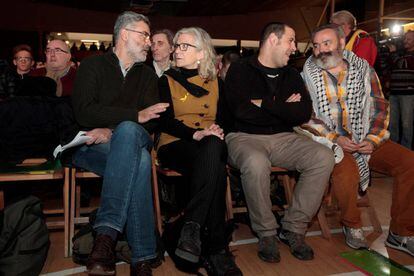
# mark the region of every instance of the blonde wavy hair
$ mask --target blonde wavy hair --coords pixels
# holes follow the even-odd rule
[[[216,59],[216,53],[212,43],[212,40],[210,36],[206,31],[201,28],[197,27],[190,27],[186,28],[181,28],[175,35],[173,40],[174,44],[177,42],[178,37],[182,34],[187,34],[192,35],[195,41],[194,43],[198,51],[204,51],[204,58],[200,62],[198,69],[199,75],[205,79],[209,80],[213,80],[217,78]],[[175,56],[174,58],[173,66],[175,66]]]

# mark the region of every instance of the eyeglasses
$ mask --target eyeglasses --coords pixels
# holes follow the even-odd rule
[[[147,32],[143,31],[139,31],[126,28],[124,28],[125,30],[137,33],[143,36],[145,40],[150,40],[150,36],[152,36]]]
[[[188,49],[188,47],[198,48],[197,46],[187,43],[179,43],[181,44],[176,43],[175,45],[174,43],[174,47],[175,49],[179,48],[182,51],[187,51]]]
[[[60,48],[48,48],[45,50],[45,54],[53,54],[51,53],[57,54],[61,54],[66,53],[67,55],[68,51],[66,51]]]
[[[34,58],[28,57],[15,57],[15,60],[18,62],[31,62],[33,59]]]

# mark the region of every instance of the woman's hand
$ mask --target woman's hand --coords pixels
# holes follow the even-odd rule
[[[212,124],[211,126],[205,129],[197,131],[194,133],[193,138],[194,140],[199,141],[202,139],[207,136],[213,135],[218,137],[219,139],[223,140],[224,138],[224,132],[222,128],[218,125],[216,124]]]

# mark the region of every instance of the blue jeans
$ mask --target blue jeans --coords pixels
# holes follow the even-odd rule
[[[389,128],[392,141],[399,143],[406,148],[411,149],[412,145],[413,133],[414,105],[414,95],[390,95],[389,102],[390,100],[390,124]],[[400,119],[401,121],[402,128],[401,139],[400,143],[400,131],[399,133]]]
[[[73,163],[77,166],[93,172],[103,177],[103,183],[100,206],[94,226],[95,229],[101,226],[111,227],[121,233],[125,227],[128,242],[132,252],[132,262],[147,260],[156,257],[156,248],[155,227],[152,198],[151,179],[151,158],[148,150],[152,145],[151,138],[145,129],[136,123],[130,121],[126,121],[119,124],[114,131],[110,143],[83,146],[74,154]]]

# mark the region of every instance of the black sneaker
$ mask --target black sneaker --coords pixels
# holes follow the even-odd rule
[[[206,270],[209,276],[241,276],[243,275],[241,271],[237,265],[234,260],[234,256],[228,251],[224,249],[216,254],[212,254],[207,257],[204,263],[204,267]]]
[[[130,265],[130,276],[152,276],[152,271],[150,262],[146,261],[141,261],[143,262],[139,262],[134,266]]]
[[[306,244],[304,240],[305,236],[301,234],[299,234],[286,230],[282,229],[280,233],[279,234],[279,238],[283,243],[287,244],[290,248],[292,255],[301,260],[311,260],[314,258],[314,254],[312,248],[308,245]]]
[[[115,248],[116,242],[108,235],[102,235],[97,236],[94,242],[93,248],[88,258],[87,265],[87,271],[89,275],[115,275],[116,270],[115,255]]]
[[[193,222],[186,222],[183,227],[181,231],[180,237],[175,253],[179,257],[193,263],[198,263],[201,252],[200,229],[200,224]]]
[[[259,238],[259,246],[258,255],[260,259],[266,262],[275,263],[280,262],[280,255],[277,242],[277,238],[274,234],[273,236],[263,237]]]

